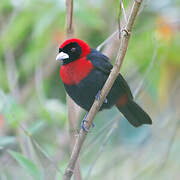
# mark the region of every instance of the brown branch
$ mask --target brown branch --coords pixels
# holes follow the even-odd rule
[[[70,146],[71,150],[72,150],[76,140],[77,135],[76,128],[79,118],[79,116],[81,112],[81,109],[67,94],[68,115],[69,126],[70,140]],[[66,0],[66,38],[68,39],[73,37],[74,35],[74,29],[73,12],[73,0]],[[80,166],[79,159],[78,159],[75,165],[74,178],[75,180],[79,180],[83,179],[81,177]]]
[[[110,58],[111,59],[113,58],[114,54],[117,54],[116,50],[119,45],[119,29],[118,29],[115,31],[96,48],[99,52],[102,48],[104,45],[103,54],[104,54]],[[127,8],[126,9],[126,17],[129,17],[131,9],[132,9],[133,2],[130,2]],[[123,17],[121,17],[120,22],[120,27],[124,27],[127,22]]]
[[[107,36],[109,37],[105,39],[102,43],[97,46],[96,50],[100,51],[103,47],[104,46],[105,46],[103,52],[103,53],[109,57],[113,57],[112,56],[114,53],[114,49],[116,49],[116,48],[119,43],[119,37],[118,32],[119,34],[119,27],[117,30],[113,32],[110,36]],[[128,23],[124,20],[125,19],[121,17],[120,19],[120,23],[119,26],[121,27],[125,26],[125,22],[126,24]],[[126,13],[127,15],[125,16],[129,16],[131,8],[132,8],[132,4],[131,2],[127,8],[127,13]]]
[[[105,99],[111,88],[119,73],[119,71],[123,61],[128,45],[129,40],[131,33],[132,28],[137,14],[140,6],[142,2],[142,0],[135,0],[129,17],[128,22],[124,29],[122,30],[121,37],[121,41],[119,50],[114,67],[113,68],[103,88],[101,91],[100,98],[99,100],[95,100],[86,118],[87,122],[86,125],[88,129],[90,128],[96,114],[99,110]],[[73,149],[70,159],[64,174],[63,179],[64,180],[70,180],[73,174],[74,169],[75,165],[80,153],[80,151],[84,142],[86,138],[87,132],[86,132],[82,129],[81,129]]]
[[[72,38],[74,33],[74,29],[73,14],[73,0],[66,0],[66,31],[67,35],[66,33],[67,38]]]

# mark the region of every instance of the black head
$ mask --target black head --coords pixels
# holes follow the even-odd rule
[[[85,42],[79,39],[75,38],[71,39],[69,39],[65,41],[65,42],[60,45],[59,49],[59,53],[56,58],[56,60],[60,60],[63,61],[63,64],[67,64],[80,58],[87,56],[90,52],[91,50],[88,44]]]
[[[57,56],[56,60],[62,60],[63,62],[63,64],[67,64],[71,62],[80,58],[82,51],[82,50],[79,44],[75,42],[72,42],[66,45],[62,48],[59,48],[59,54]]]

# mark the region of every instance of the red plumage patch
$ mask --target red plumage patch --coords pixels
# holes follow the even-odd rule
[[[93,64],[88,60],[87,61],[86,57],[83,57],[68,64],[62,65],[60,69],[60,75],[62,79],[63,82],[68,85],[72,85],[77,84],[86,77],[93,68]]]
[[[81,57],[87,56],[90,52],[90,48],[89,45],[85,42],[79,39],[73,38],[74,39],[70,39],[66,40],[63,44],[61,44],[59,48],[63,48],[64,47],[68,44],[74,42],[78,43],[82,50],[82,52],[80,56]]]
[[[117,107],[125,106],[127,103],[128,99],[126,94],[123,94],[119,99],[116,104]]]

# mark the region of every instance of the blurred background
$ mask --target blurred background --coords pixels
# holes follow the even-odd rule
[[[65,1],[61,0],[1,0],[0,7],[0,180],[33,179],[61,179],[70,156],[70,144],[69,131],[79,131],[83,112],[75,130],[68,129],[66,97],[63,85],[59,75],[60,64],[54,60],[58,52],[58,46],[66,39],[65,20],[66,15],[65,6]],[[98,113],[94,122],[96,126],[91,130],[83,147],[80,157],[80,163],[82,179],[105,180],[113,179],[134,180],[149,180],[156,179],[163,180],[180,179],[180,129],[179,114],[180,96],[179,92],[180,86],[180,57],[179,53],[180,47],[180,0],[145,0],[142,6],[134,27],[126,56],[121,70],[122,74],[128,82],[138,102],[149,114],[153,120],[153,125],[134,128],[123,118],[115,108]],[[86,41],[95,48],[111,35],[118,27],[119,1],[88,0],[88,1],[79,0],[74,2],[74,20],[75,36]],[[110,42],[103,47],[102,51],[110,57],[113,64],[116,57],[119,43],[117,34]],[[127,1],[123,3],[127,10],[132,1]]]

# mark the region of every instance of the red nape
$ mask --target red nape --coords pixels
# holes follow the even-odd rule
[[[90,46],[85,42],[79,39],[73,38],[74,39],[69,39],[65,41],[65,42],[61,44],[59,48],[63,48],[64,47],[68,44],[74,42],[78,43],[82,50],[82,52],[80,56],[81,57],[83,57],[89,54],[90,52]]]
[[[72,85],[77,84],[86,77],[93,68],[93,64],[88,60],[87,60],[86,57],[82,58],[81,58],[68,64],[62,65],[60,69],[60,75],[62,79],[63,82],[68,85]]]
[[[119,99],[116,104],[117,107],[125,106],[127,103],[128,99],[126,94],[123,94]]]

